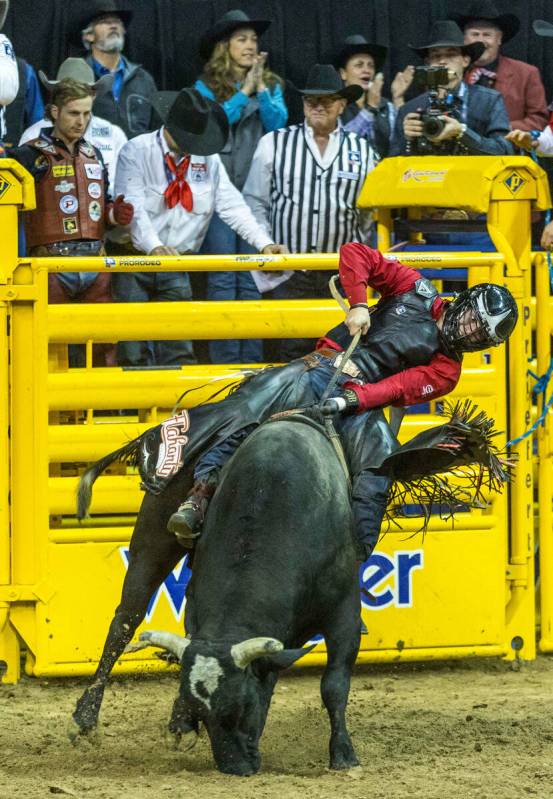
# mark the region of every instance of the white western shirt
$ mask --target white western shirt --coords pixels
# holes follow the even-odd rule
[[[179,203],[170,210],[166,205],[164,193],[169,183],[163,155],[170,151],[161,130],[137,136],[126,143],[119,156],[116,173],[115,194],[124,194],[126,200],[134,205],[134,218],[129,228],[133,246],[146,254],[158,246],[171,246],[181,253],[197,252],[204,239],[209,223],[214,212],[240,236],[259,251],[274,241],[257,223],[239,191],[232,184],[218,155],[204,156],[192,155],[186,178],[191,188],[193,199],[192,211],[188,211]]]
[[[84,135],[84,138],[101,152],[109,174],[109,189],[113,196],[117,158],[121,149],[127,141],[127,137],[120,127],[100,117],[92,115]],[[21,145],[33,139],[40,137],[41,130],[45,129],[50,130],[53,126],[52,120],[45,119],[34,124],[26,129],[22,135],[19,144]]]
[[[19,80],[17,64],[13,47],[10,41],[4,34],[0,33],[0,139],[4,134],[4,112],[3,107],[13,102],[17,94],[19,87]]]

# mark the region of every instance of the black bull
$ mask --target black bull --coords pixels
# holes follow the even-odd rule
[[[228,465],[208,513],[204,530],[195,552],[193,576],[187,591],[186,625],[191,641],[182,654],[181,686],[168,729],[177,736],[194,734],[200,721],[206,725],[218,769],[229,773],[252,774],[260,765],[258,745],[279,671],[310,650],[297,648],[318,633],[324,634],[329,657],[320,688],[331,722],[330,767],[345,768],[358,764],[344,721],[351,673],[356,658],[360,639],[360,604],[348,482],[330,441],[310,423],[282,419],[259,427],[242,445]],[[111,669],[144,616],[150,596],[184,553],[166,529],[167,520],[181,496],[189,476],[183,471],[160,496],[145,495],[131,542],[129,564],[121,601],[113,620],[94,682],[79,700],[75,712],[76,734],[88,733],[96,725],[105,684]]]

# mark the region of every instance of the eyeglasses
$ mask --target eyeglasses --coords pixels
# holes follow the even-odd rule
[[[311,107],[315,107],[321,105],[326,108],[331,106],[338,101],[342,99],[341,97],[336,95],[332,96],[324,95],[326,96],[318,96],[306,95],[303,99],[306,104]]]

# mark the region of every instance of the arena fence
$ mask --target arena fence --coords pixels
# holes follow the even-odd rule
[[[18,680],[22,650],[27,673],[39,676],[86,675],[95,669],[124,576],[128,543],[141,497],[138,476],[129,468],[116,466],[96,482],[90,521],[80,525],[75,518],[75,490],[82,468],[169,415],[184,391],[181,408],[199,403],[240,378],[244,366],[205,366],[144,370],[93,367],[92,344],[136,339],[317,337],[343,317],[334,302],[152,303],[136,305],[88,305],[47,306],[47,271],[120,271],[337,268],[336,254],[280,256],[180,256],[156,258],[17,259],[16,209],[33,207],[32,183],[17,163],[4,161],[0,170],[0,220],[6,233],[0,258],[1,369],[0,441],[5,467],[0,478],[0,659],[5,665],[5,682]],[[405,519],[388,531],[363,569],[363,582],[376,601],[362,606],[369,634],[362,637],[361,661],[445,658],[478,655],[535,657],[534,522],[550,547],[551,526],[541,530],[542,506],[533,506],[532,438],[516,446],[520,460],[512,483],[483,509],[457,515],[455,523],[433,517],[424,542],[419,534],[420,518]],[[462,378],[451,399],[471,398],[496,420],[504,441],[522,435],[535,417],[527,364],[532,355],[532,322],[538,325],[538,369],[549,363],[550,304],[547,271],[542,258],[535,261],[536,301],[532,302],[532,258],[529,234],[531,208],[545,209],[551,203],[544,173],[527,158],[435,158],[386,160],[368,178],[360,203],[372,206],[378,196],[377,222],[381,250],[390,248],[391,208],[405,208],[410,221],[423,216],[428,208],[460,207],[473,214],[485,214],[496,252],[486,253],[403,252],[402,262],[431,270],[431,276],[446,279],[462,268],[469,285],[488,280],[507,283],[520,305],[521,319],[508,347],[467,356]],[[182,631],[188,568],[184,558],[153,598],[143,628]],[[402,440],[439,421],[434,403],[425,412],[407,415],[401,430]],[[146,652],[123,657],[116,668],[122,672],[167,668]],[[84,343],[87,355],[85,368],[67,368],[67,344]],[[548,427],[539,433],[540,475],[551,452]],[[542,569],[542,619],[550,618],[553,602],[546,603]],[[325,657],[322,642],[305,661],[319,664]],[[132,409],[132,415],[116,415],[122,409]]]

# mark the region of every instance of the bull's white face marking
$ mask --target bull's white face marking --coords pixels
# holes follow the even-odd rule
[[[200,701],[211,711],[211,697],[217,689],[219,680],[223,675],[223,671],[217,659],[213,657],[205,657],[200,655],[196,655],[193,665],[189,673],[189,679],[191,692],[194,697]]]

